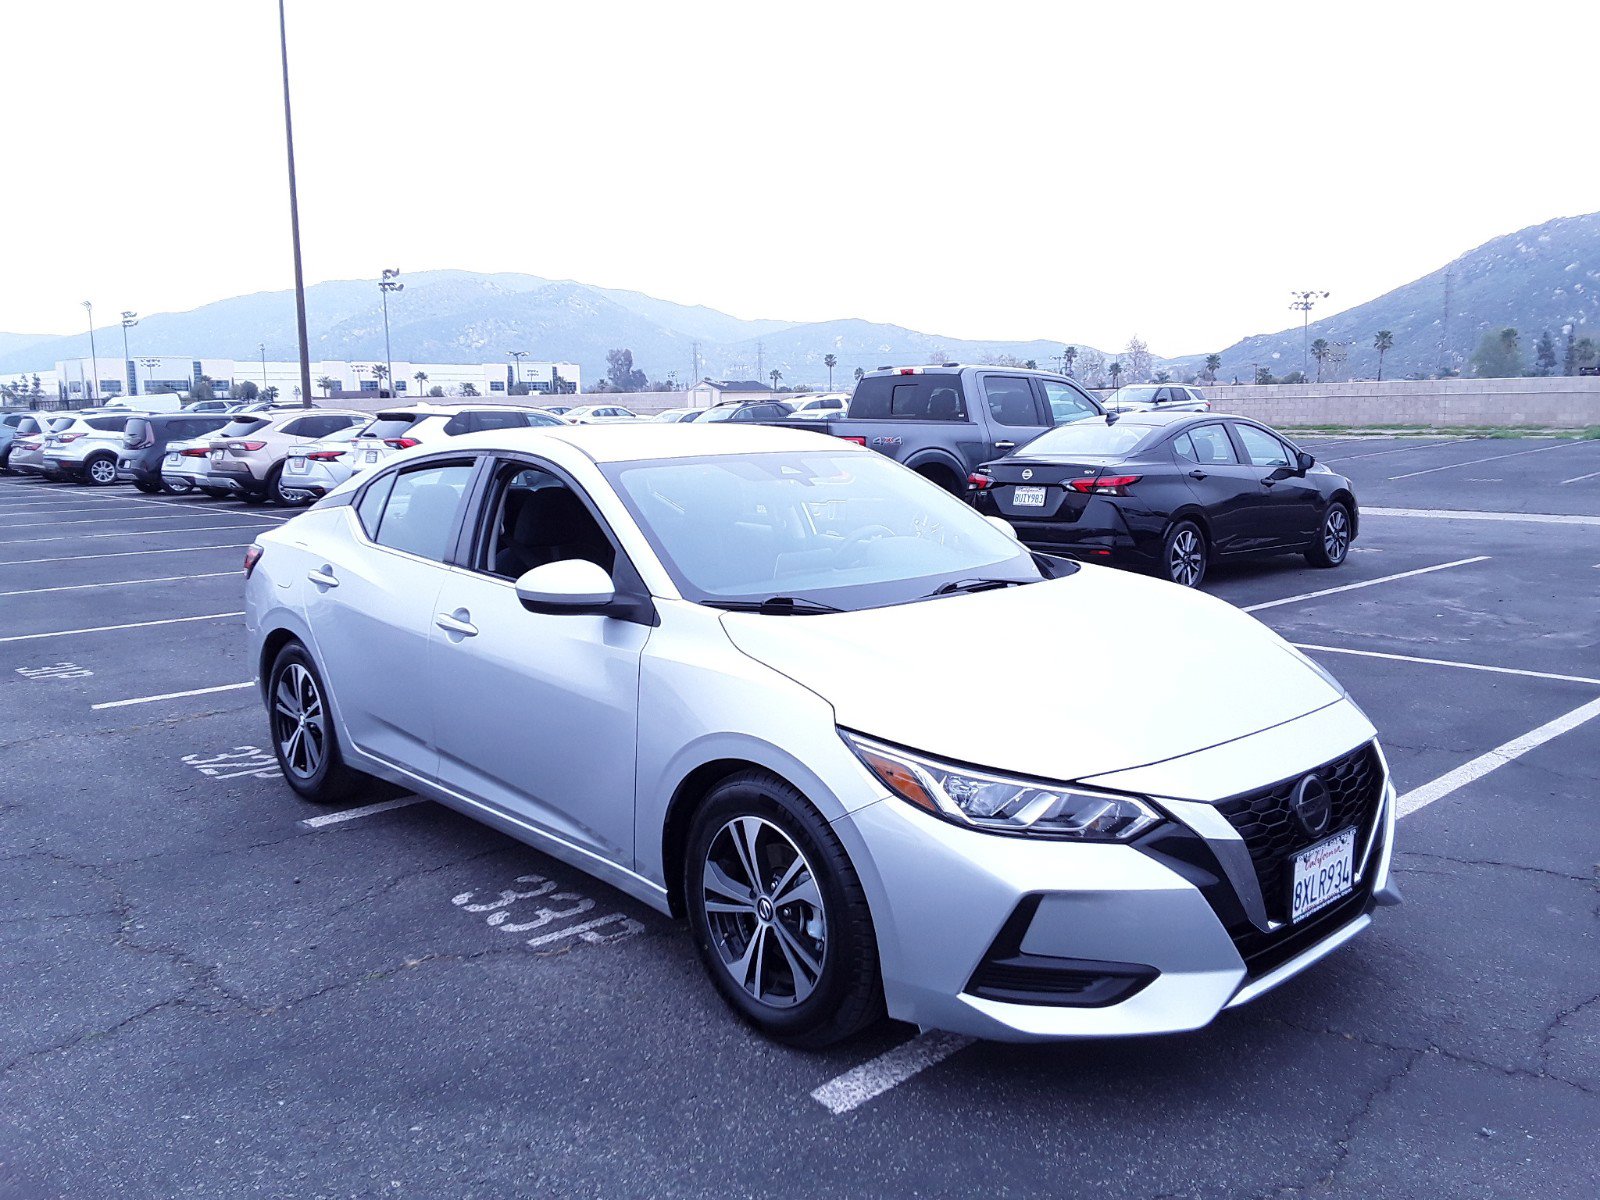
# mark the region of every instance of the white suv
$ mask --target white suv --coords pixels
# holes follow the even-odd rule
[[[313,459],[302,467],[291,458],[285,468],[286,488],[291,480],[310,494],[319,496],[340,482],[403,449],[468,433],[531,427],[565,427],[563,420],[537,408],[500,404],[441,404],[421,402],[378,412],[357,438],[341,448],[344,452],[339,459],[320,460],[326,464],[325,478],[309,467],[319,460]],[[306,447],[306,451],[317,451],[322,447]]]
[[[132,413],[76,413],[69,422],[54,429],[42,446],[43,472],[47,477],[66,478],[97,486],[107,486],[117,482],[117,462],[125,428]]]

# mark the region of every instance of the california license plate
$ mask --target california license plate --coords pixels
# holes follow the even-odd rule
[[[367,451],[364,456],[366,464],[374,464],[378,462],[379,458],[378,452],[374,451]]]
[[[1297,921],[1335,902],[1353,891],[1353,862],[1356,831],[1351,827],[1295,855],[1294,861],[1291,921]]]
[[[1044,507],[1046,490],[1043,486],[1019,486],[1014,488],[1012,498],[1012,504],[1017,507]]]
[[[177,453],[169,453],[164,458],[165,465],[172,466],[176,466],[180,464],[181,460],[181,455]]]

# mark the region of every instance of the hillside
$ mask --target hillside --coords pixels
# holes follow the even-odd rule
[[[1395,343],[1384,359],[1384,378],[1437,375],[1442,361],[1464,371],[1483,331],[1518,328],[1525,357],[1531,359],[1534,339],[1548,328],[1560,344],[1562,326],[1572,324],[1580,336],[1600,334],[1600,212],[1583,216],[1557,219],[1491,240],[1436,271],[1359,306],[1311,323],[1309,337],[1354,342],[1342,378],[1375,378],[1378,356],[1371,343],[1376,332],[1388,329]],[[1251,380],[1255,362],[1279,375],[1301,368],[1302,334],[1299,325],[1278,332],[1247,338],[1221,352],[1220,380]],[[1448,342],[1440,359],[1447,271],[1452,276]],[[1173,360],[1176,375],[1200,370],[1204,354]]]
[[[978,341],[937,336],[895,326],[853,319],[808,323],[737,318],[702,306],[688,306],[634,292],[522,274],[443,270],[406,274],[404,291],[390,297],[390,331],[394,357],[415,361],[496,361],[521,348],[536,358],[577,362],[591,381],[605,375],[607,351],[625,346],[652,379],[691,376],[695,342],[700,344],[700,375],[744,378],[778,369],[787,383],[823,384],[828,380],[823,355],[836,354],[835,383],[847,382],[854,368],[944,358],[975,360],[1001,355],[1045,363],[1062,348],[1060,342]],[[253,359],[263,344],[269,359],[295,358],[293,293],[285,291],[240,296],[181,313],[153,314],[142,319],[132,338],[134,355],[188,354]],[[323,282],[307,288],[308,327],[312,359],[372,360],[384,353],[382,314],[374,281]],[[0,335],[0,375],[49,368],[55,361],[88,354],[88,335]],[[101,355],[120,350],[120,333],[111,328],[96,331]]]

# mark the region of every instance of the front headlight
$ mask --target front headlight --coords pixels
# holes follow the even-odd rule
[[[1004,776],[946,763],[842,730],[841,735],[871,772],[897,796],[939,817],[977,829],[1085,841],[1126,841],[1161,821],[1160,814],[1138,797],[1062,784]]]

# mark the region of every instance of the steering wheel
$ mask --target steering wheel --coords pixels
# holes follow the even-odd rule
[[[855,565],[862,547],[882,538],[897,536],[894,530],[882,524],[874,524],[860,528],[847,536],[840,547],[838,557],[843,565]]]

